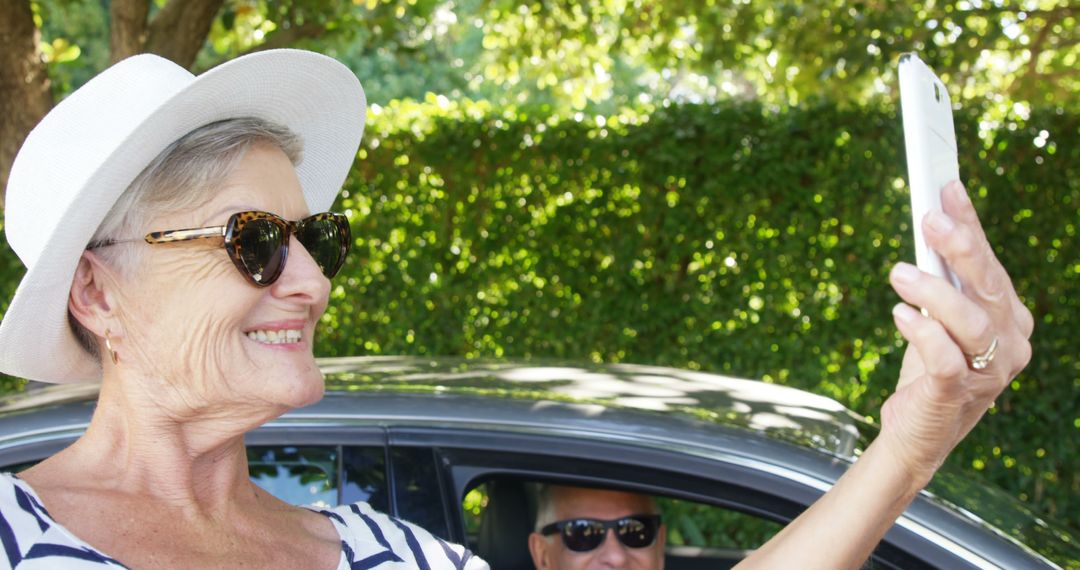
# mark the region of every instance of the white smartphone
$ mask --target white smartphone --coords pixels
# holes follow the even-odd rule
[[[928,247],[923,236],[922,221],[928,212],[941,209],[941,190],[948,182],[959,179],[958,157],[951,102],[945,86],[932,70],[912,52],[899,56],[899,78],[902,114],[907,161],[917,265],[921,270],[944,278],[960,289],[960,282],[938,253]]]

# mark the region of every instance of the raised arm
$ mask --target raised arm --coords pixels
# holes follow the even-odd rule
[[[944,213],[932,213],[922,222],[928,243],[943,256],[963,283],[963,292],[907,263],[896,264],[890,275],[892,286],[904,301],[893,308],[894,321],[908,343],[896,392],[883,405],[881,434],[830,491],[770,541],[746,559],[738,567],[856,568],[864,562],[895,520],[931,478],[957,443],[971,430],[1010,381],[1027,365],[1032,351],[1028,340],[1033,328],[1033,316],[1020,301],[1004,268],[994,255],[963,185],[956,181],[945,188],[942,198]],[[923,316],[915,307],[923,307],[932,317]]]

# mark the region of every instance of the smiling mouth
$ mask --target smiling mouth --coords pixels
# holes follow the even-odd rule
[[[254,341],[266,344],[294,344],[299,343],[302,339],[302,330],[298,329],[285,329],[283,330],[254,330],[246,333],[247,337]]]

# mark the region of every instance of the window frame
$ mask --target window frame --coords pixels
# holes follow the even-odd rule
[[[448,502],[458,512],[447,521],[452,540],[464,542],[464,516],[461,506],[467,478],[489,473],[529,473],[513,465],[451,464],[445,450],[484,450],[491,454],[537,448],[532,444],[547,436],[550,451],[530,451],[555,457],[560,461],[596,459],[597,450],[616,449],[615,457],[625,465],[640,465],[642,460],[671,461],[675,464],[655,463],[671,471],[703,461],[709,465],[708,478],[756,487],[770,481],[777,486],[766,490],[807,506],[827,489],[830,469],[841,474],[848,464],[834,459],[831,466],[820,467],[827,461],[821,454],[748,432],[738,435],[683,433],[683,438],[716,440],[707,447],[716,453],[726,453],[726,440],[741,441],[739,450],[753,449],[758,458],[743,455],[709,459],[690,448],[705,449],[697,443],[684,447],[678,428],[672,432],[666,456],[654,437],[648,447],[636,439],[633,425],[627,433],[613,434],[609,423],[594,431],[565,425],[546,427],[474,417],[466,422],[431,414],[419,401],[409,398],[409,417],[380,418],[376,415],[309,414],[285,416],[250,432],[245,440],[252,444],[285,445],[382,445],[388,454],[390,445],[428,446],[435,450],[437,466]],[[1046,568],[1041,559],[1022,546],[995,535],[995,531],[955,510],[945,509],[924,493],[909,507],[901,521],[890,529],[878,551],[891,548],[941,567],[981,567]],[[33,422],[16,433],[0,439],[0,455],[7,466],[39,461],[70,445],[84,432],[93,403],[69,403],[29,420]],[[759,459],[771,450],[801,459],[783,463],[788,466],[810,461],[815,464],[801,476],[790,477],[793,468],[779,466],[780,472],[755,474],[753,469],[768,462]],[[617,482],[622,488],[634,488],[625,472]],[[66,421],[58,422],[48,419],[63,412]]]
[[[451,534],[456,542],[467,541],[462,503],[466,493],[481,480],[503,476],[586,485],[603,486],[700,502],[787,524],[821,496],[823,492],[794,479],[743,464],[636,444],[632,441],[616,441],[540,433],[535,430],[509,430],[420,426],[393,426],[388,429],[391,446],[424,446],[436,449],[453,490],[458,513],[451,524]],[[895,524],[871,556],[874,568],[979,568],[948,551]]]

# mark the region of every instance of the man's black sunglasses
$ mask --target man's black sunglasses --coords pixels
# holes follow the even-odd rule
[[[546,525],[539,531],[542,535],[547,536],[558,533],[561,537],[565,546],[574,552],[585,552],[593,550],[600,546],[605,539],[608,529],[614,529],[616,538],[624,545],[631,548],[644,548],[650,546],[655,542],[661,522],[661,516],[656,514],[637,514],[612,520],[602,520],[586,518],[569,519]]]

